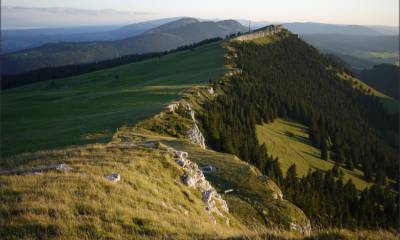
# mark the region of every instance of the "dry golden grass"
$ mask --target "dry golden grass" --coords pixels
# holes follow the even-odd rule
[[[107,145],[99,144],[31,154],[29,161],[24,166],[39,165],[53,163],[65,163],[72,167],[72,171],[67,173],[49,172],[36,175],[0,176],[0,234],[3,239],[42,239],[46,238],[69,239],[113,239],[164,238],[179,239],[211,237],[220,238],[243,234],[247,230],[232,218],[232,227],[220,222],[213,224],[204,209],[204,204],[201,199],[200,193],[181,184],[180,177],[183,173],[170,155],[159,150],[140,147],[127,147],[120,143],[113,142]],[[121,173],[121,182],[113,183],[103,177],[114,172]],[[25,154],[12,159],[22,162]]]

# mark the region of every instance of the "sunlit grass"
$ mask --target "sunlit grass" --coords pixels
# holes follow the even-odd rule
[[[1,102],[1,114],[2,130],[1,134],[2,144],[1,155],[5,155],[66,146],[108,141],[113,134],[101,134],[107,132],[114,132],[117,128],[126,123],[133,125],[139,121],[152,116],[160,112],[165,104],[180,97],[184,90],[193,86],[203,85],[213,78],[225,72],[224,59],[225,49],[221,47],[219,43],[214,43],[189,51],[185,51],[126,65],[54,81],[56,87],[50,87],[50,81],[42,82],[24,86],[19,88],[2,91]]]
[[[261,126],[259,125],[256,127],[258,139],[260,143],[265,143],[267,147],[268,153],[275,157],[278,157],[283,172],[285,175],[287,170],[292,164],[296,164],[299,176],[303,176],[307,174],[310,169],[313,170],[317,169],[326,171],[332,169],[334,165],[334,161],[330,160],[326,161],[320,158],[320,150],[314,147],[308,139],[308,127],[293,121],[281,119],[276,119],[273,123],[265,124]],[[350,171],[344,168],[340,168],[344,173],[344,179],[347,180],[351,179],[358,189],[362,189],[370,185],[362,179],[363,174],[361,170],[355,169],[354,171]]]

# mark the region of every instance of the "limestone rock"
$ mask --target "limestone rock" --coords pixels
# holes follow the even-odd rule
[[[176,102],[172,103],[167,106],[166,107],[166,108],[169,112],[173,112],[177,110],[178,109],[180,104],[178,103],[180,102]]]
[[[212,165],[209,165],[201,167],[201,171],[204,173],[210,173],[215,171],[215,169]]]
[[[228,189],[224,191],[224,194],[228,194],[229,193],[234,192],[234,189]]]
[[[235,40],[240,41],[246,41],[255,39],[268,36],[273,35],[282,31],[283,30],[283,26],[281,25],[270,25],[259,30],[251,33],[242,35],[235,38]]]
[[[56,170],[59,171],[64,172],[68,172],[72,170],[73,169],[66,164],[59,164],[58,166],[57,164]]]
[[[206,148],[205,143],[205,139],[201,132],[196,123],[193,123],[192,127],[189,130],[187,134],[188,139],[189,139],[194,143],[199,145],[204,149]]]
[[[115,182],[119,182],[121,179],[120,174],[116,173],[111,173],[113,174],[107,175],[106,174],[105,178],[115,183]]]
[[[290,229],[294,231],[300,232],[301,234],[308,235],[311,233],[311,227],[310,223],[306,224],[303,226],[297,223],[292,222],[291,224],[290,222]]]
[[[181,181],[186,185],[190,187],[194,188],[200,192],[202,196],[202,199],[205,205],[205,209],[213,222],[216,223],[216,220],[213,214],[217,215],[224,219],[227,224],[229,224],[229,218],[224,215],[224,212],[229,214],[229,209],[227,204],[220,194],[218,194],[216,190],[207,180],[204,175],[202,170],[197,164],[193,162],[188,159],[189,155],[187,152],[174,150],[168,146],[167,149],[169,152],[173,151],[177,159],[175,161],[185,172],[181,177]]]

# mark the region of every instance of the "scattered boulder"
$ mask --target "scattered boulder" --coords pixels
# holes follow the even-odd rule
[[[185,167],[185,162],[180,159],[176,159],[175,162],[182,167]]]
[[[72,170],[73,169],[66,164],[60,164],[56,166],[56,170],[59,171],[64,172],[68,172]]]
[[[121,178],[120,174],[116,173],[111,173],[113,174],[107,175],[106,174],[105,178],[115,183],[115,182],[119,182],[121,179]]]
[[[215,168],[211,165],[208,165],[201,167],[201,171],[204,173],[210,173],[215,171]]]
[[[214,89],[211,87],[209,87],[207,91],[208,91],[209,94],[214,95],[215,93]]]
[[[183,162],[184,160],[182,159],[186,159],[188,157],[188,153],[183,151],[177,151],[176,150],[175,155],[181,159]]]
[[[186,173],[181,177],[182,182],[188,186],[191,187],[195,187],[196,183],[196,179],[192,177]]]
[[[234,191],[234,189],[228,189],[224,191],[224,194],[226,194],[230,193]]]

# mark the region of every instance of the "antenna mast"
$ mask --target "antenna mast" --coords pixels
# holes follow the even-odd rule
[[[251,30],[251,26],[250,28],[251,24],[251,20],[249,20],[249,26],[248,31],[250,34]]]

